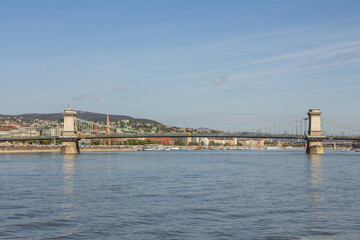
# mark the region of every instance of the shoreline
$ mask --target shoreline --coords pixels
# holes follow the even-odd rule
[[[50,145],[48,146],[0,146],[0,154],[15,153],[60,153],[61,147],[60,145]],[[126,146],[123,145],[119,146],[113,145],[111,146],[96,146],[80,147],[80,152],[114,152],[139,151],[143,151],[144,145]],[[226,151],[240,151],[249,150],[251,149],[237,148],[232,147],[212,148],[200,148],[196,146],[186,146],[186,149],[172,150],[173,151],[211,151],[215,150]],[[262,148],[255,148],[252,150],[267,150]],[[301,150],[305,148],[293,148],[293,150]],[[165,151],[165,149],[155,150],[158,151]],[[286,149],[275,149],[278,150],[288,150]]]
[[[13,153],[53,153],[60,152],[61,147],[59,146],[42,146],[44,147],[34,146],[29,147],[21,146],[14,147],[12,146],[1,146],[0,149],[0,154]]]

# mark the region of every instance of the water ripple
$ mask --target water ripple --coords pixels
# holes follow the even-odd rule
[[[232,152],[207,152],[203,152],[119,153],[80,154],[77,158],[63,158],[59,155],[14,155],[0,156],[0,239],[218,239],[357,239],[360,235],[360,192],[358,188],[358,175],[360,168],[359,154],[326,153],[322,156],[312,157],[295,151],[281,152],[242,151]]]

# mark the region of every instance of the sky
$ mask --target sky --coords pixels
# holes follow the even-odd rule
[[[1,0],[0,8],[0,113],[9,114],[62,112],[69,104],[72,109],[95,112],[128,115],[133,117],[153,119],[165,124],[190,127],[206,127],[224,130],[237,130],[261,127],[303,118],[310,108],[320,108],[325,118],[360,127],[359,101],[360,97],[360,1],[321,1],[257,1],[219,0],[147,1],[85,1],[67,0],[41,1]]]

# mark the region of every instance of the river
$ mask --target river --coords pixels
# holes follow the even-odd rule
[[[328,151],[323,155],[307,155],[302,151],[189,151],[90,153],[82,153],[75,157],[65,156],[56,153],[30,154],[0,154],[0,239],[204,239],[360,239],[360,153],[350,152]]]

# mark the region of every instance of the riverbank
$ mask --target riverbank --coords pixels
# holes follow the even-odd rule
[[[56,152],[60,152],[61,146],[55,145],[51,145],[49,146],[4,146],[0,147],[0,153],[39,153]]]
[[[38,146],[33,146],[29,145],[30,146],[1,146],[0,149],[0,154],[3,153],[37,153],[56,152],[60,153],[61,147],[61,145]],[[80,147],[80,152],[107,152],[128,151],[139,151],[143,149],[143,146],[93,146],[89,147]]]
[[[38,146],[34,146],[28,145],[30,146],[1,146],[0,149],[0,154],[3,153],[3,154],[10,153],[39,153],[52,152],[56,152],[60,153],[61,147],[61,145]],[[80,152],[110,152],[133,151],[142,151],[145,147],[142,145],[128,146],[120,145],[122,146],[116,145],[109,146],[107,145],[98,145],[96,146],[80,146]],[[189,146],[185,148],[187,149],[185,150],[200,150],[193,146]],[[164,150],[166,149],[161,149]]]
[[[23,145],[18,146],[0,146],[0,154],[3,153],[37,153],[56,152],[60,153],[61,145],[29,145],[27,146]],[[127,146],[123,145],[98,145],[94,146],[80,146],[80,152],[110,152],[131,151],[140,151],[144,150],[144,145]],[[186,151],[201,150],[249,150],[249,148],[239,147],[212,147],[204,148],[197,146],[191,146],[181,147],[176,147],[172,146],[167,148],[160,148],[153,151],[163,151],[170,150],[174,151],[175,150],[181,151],[188,150]],[[262,148],[257,148],[253,150],[265,150]],[[302,148],[291,148],[294,149],[304,149]],[[278,150],[283,150],[281,149],[275,149]]]
[[[84,147],[80,147],[80,152],[109,152],[128,151],[139,151],[143,149],[143,146],[116,146],[118,145],[111,146],[103,145],[105,146],[101,146],[97,145],[99,146],[92,146]]]

